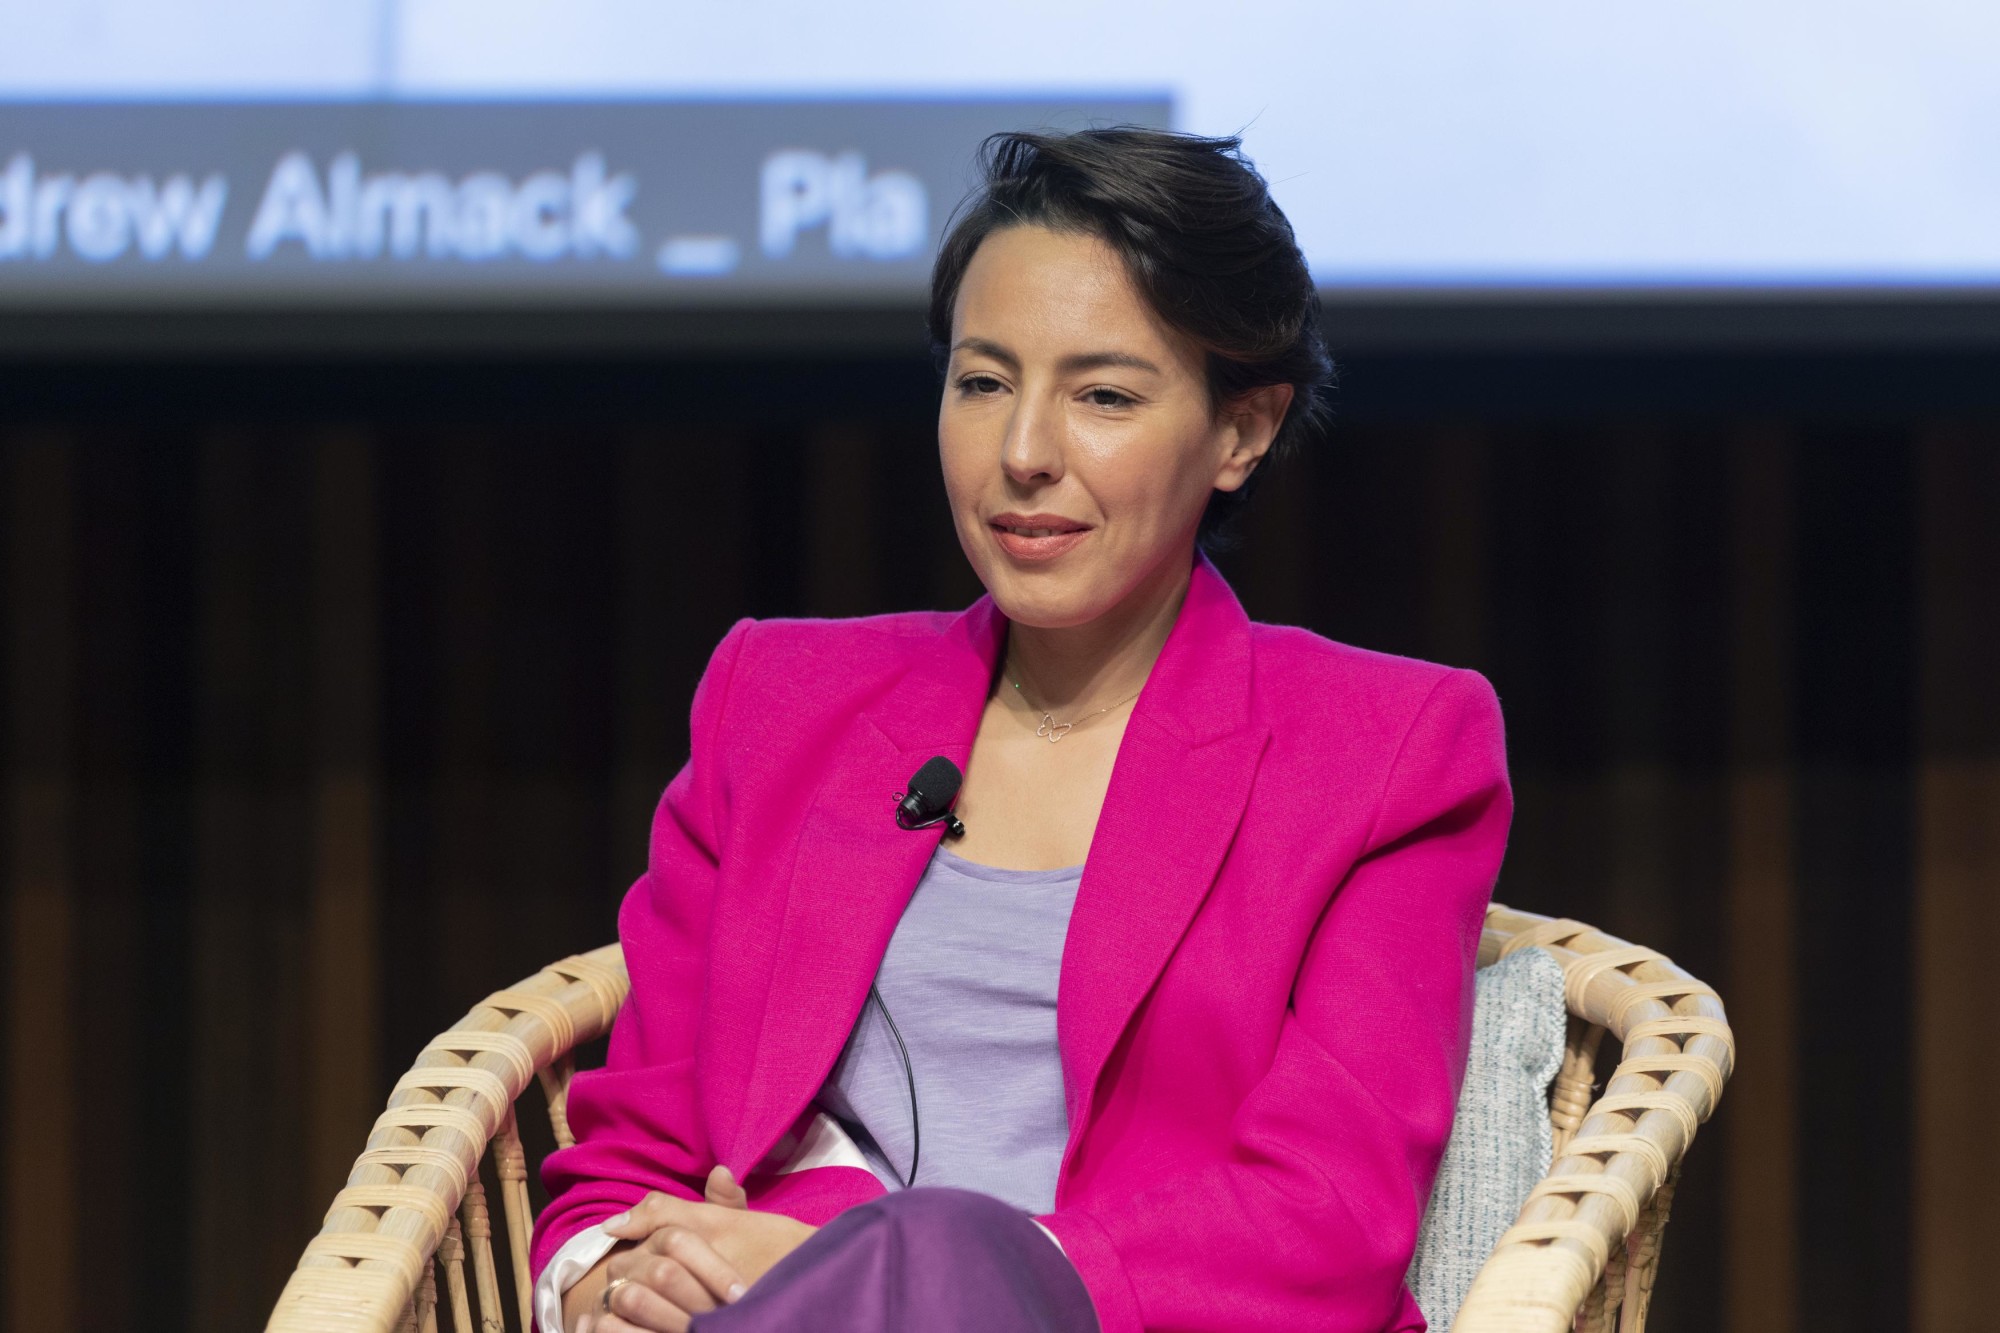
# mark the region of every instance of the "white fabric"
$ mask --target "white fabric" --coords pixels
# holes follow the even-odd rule
[[[538,1333],[565,1333],[562,1324],[563,1295],[618,1243],[601,1226],[593,1224],[578,1232],[560,1247],[537,1280],[532,1301]],[[866,1156],[832,1116],[815,1110],[776,1145],[758,1169],[780,1174],[826,1166],[845,1166],[870,1171]],[[1036,1224],[1061,1251],[1061,1243],[1049,1229],[1037,1220]]]
[[[1553,956],[1538,947],[1518,951],[1477,973],[1471,1050],[1447,1148],[1438,1171],[1406,1282],[1432,1329],[1449,1328],[1477,1272],[1549,1166],[1554,1148],[1548,1093],[1563,1056],[1567,1016],[1562,969]]]
[[[849,1166],[865,1171],[870,1170],[865,1154],[834,1117],[822,1111],[814,1111],[803,1124],[780,1140],[759,1168],[781,1174],[824,1166]]]
[[[559,1248],[537,1280],[533,1301],[537,1333],[565,1333],[562,1322],[563,1297],[567,1290],[592,1269],[617,1243],[600,1225],[593,1224],[575,1234]]]

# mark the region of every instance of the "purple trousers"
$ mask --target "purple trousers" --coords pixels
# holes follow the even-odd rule
[[[740,1302],[693,1319],[694,1333],[1066,1333],[1096,1333],[1098,1326],[1090,1296],[1074,1268],[1027,1214],[989,1195],[951,1188],[923,1187],[897,1192],[843,1211],[763,1276]]]

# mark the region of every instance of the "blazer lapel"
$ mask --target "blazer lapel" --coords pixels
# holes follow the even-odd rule
[[[1004,621],[984,596],[952,622],[878,702],[855,717],[802,824],[738,1133],[730,1156],[732,1169],[745,1175],[800,1115],[829,1072],[858,1017],[891,935],[942,833],[941,827],[911,833],[894,824],[894,798],[923,760],[940,753],[965,768],[988,690]]]
[[[1057,1014],[1071,1132],[1058,1182],[1058,1207],[1071,1161],[1088,1121],[1095,1087],[1117,1042],[1160,974],[1210,890],[1240,821],[1269,732],[1250,712],[1251,650],[1249,623],[1231,590],[1204,556],[1196,567],[1186,600],[1125,731],[1083,873],[1062,957]]]

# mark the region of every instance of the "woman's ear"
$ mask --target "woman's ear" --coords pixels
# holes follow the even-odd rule
[[[1224,413],[1224,439],[1228,447],[1213,484],[1216,490],[1233,491],[1241,487],[1272,445],[1294,396],[1294,386],[1287,383],[1263,386],[1243,392],[1231,401]]]

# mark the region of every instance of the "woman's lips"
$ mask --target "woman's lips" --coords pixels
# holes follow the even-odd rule
[[[996,522],[989,525],[1000,547],[1013,558],[1026,561],[1040,561],[1052,559],[1063,554],[1077,545],[1090,534],[1091,528],[1070,526],[1068,530],[1058,530],[1055,525],[1007,524]]]

